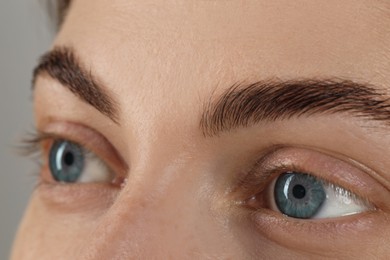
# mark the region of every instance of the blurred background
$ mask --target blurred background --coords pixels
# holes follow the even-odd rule
[[[24,134],[32,130],[33,126],[31,94],[30,90],[31,72],[40,55],[49,48],[53,36],[44,0],[0,0],[0,7],[0,136],[0,253],[0,259],[8,259],[12,242],[35,182],[35,173],[38,167],[31,160],[18,156],[15,148]]]

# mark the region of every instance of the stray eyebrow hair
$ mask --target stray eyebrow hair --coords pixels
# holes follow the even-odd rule
[[[94,107],[103,114],[107,116],[114,122],[118,124],[118,111],[116,103],[114,101],[106,92],[99,81],[83,66],[72,49],[65,47],[58,47],[43,55],[33,72],[33,89],[39,75],[46,73],[54,79],[58,80],[62,85],[68,89],[82,100]]]
[[[230,130],[241,127],[248,127],[264,121],[272,121],[288,119],[305,115],[324,114],[349,113],[356,117],[363,118],[390,123],[390,105],[389,98],[383,93],[376,88],[367,84],[361,84],[348,80],[336,79],[321,80],[307,79],[284,81],[275,79],[260,81],[250,84],[239,83],[235,84],[228,89],[216,100],[205,103],[205,107],[200,122],[200,127],[202,132],[205,137],[211,137]]]

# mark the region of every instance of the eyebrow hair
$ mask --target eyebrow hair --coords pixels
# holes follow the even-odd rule
[[[58,80],[61,84],[82,100],[94,107],[103,114],[110,118],[114,122],[118,124],[118,111],[116,103],[114,101],[106,92],[99,81],[83,66],[72,49],[67,47],[58,47],[43,55],[33,72],[33,78],[32,83],[33,89],[39,75],[46,73],[54,79]]]
[[[216,100],[205,103],[205,107],[200,122],[200,127],[205,137],[211,137],[230,130],[241,127],[248,127],[259,123],[263,121],[272,121],[288,119],[293,117],[308,116],[319,114],[326,114],[347,113],[351,114],[355,117],[364,118],[373,120],[390,122],[390,105],[389,98],[383,93],[376,88],[368,84],[362,84],[348,80],[334,78],[325,80],[307,79],[284,81],[277,79],[273,79],[255,82],[251,84],[237,83],[232,86],[228,89]]]

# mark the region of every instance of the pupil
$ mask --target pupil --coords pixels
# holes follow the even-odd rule
[[[72,153],[68,152],[67,152],[64,157],[64,162],[67,166],[71,166],[74,162],[74,155]]]
[[[300,199],[304,198],[306,193],[306,192],[305,188],[301,185],[295,185],[293,188],[292,193],[295,198]]]

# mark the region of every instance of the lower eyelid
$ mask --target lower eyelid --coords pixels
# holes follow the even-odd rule
[[[34,191],[34,197],[36,196],[46,205],[48,209],[58,211],[62,213],[93,212],[96,211],[105,210],[104,211],[114,203],[115,199],[119,193],[119,190],[116,186],[99,183],[76,184],[72,185],[48,183],[49,182],[40,182]]]
[[[370,211],[355,215],[340,218],[328,219],[305,220],[286,217],[268,209],[261,209],[252,213],[251,217],[255,227],[256,232],[262,233],[267,238],[283,246],[290,248],[298,248],[302,249],[303,244],[305,250],[309,250],[313,247],[316,251],[324,248],[323,243],[329,240],[341,248],[344,243],[346,248],[353,243],[354,239],[358,238],[360,239],[376,237],[383,229],[387,222],[388,216],[382,212],[378,211]]]
[[[48,163],[44,163],[40,170],[39,181],[39,185],[44,184],[50,183],[54,183],[56,182],[53,177],[49,168],[49,167]]]

